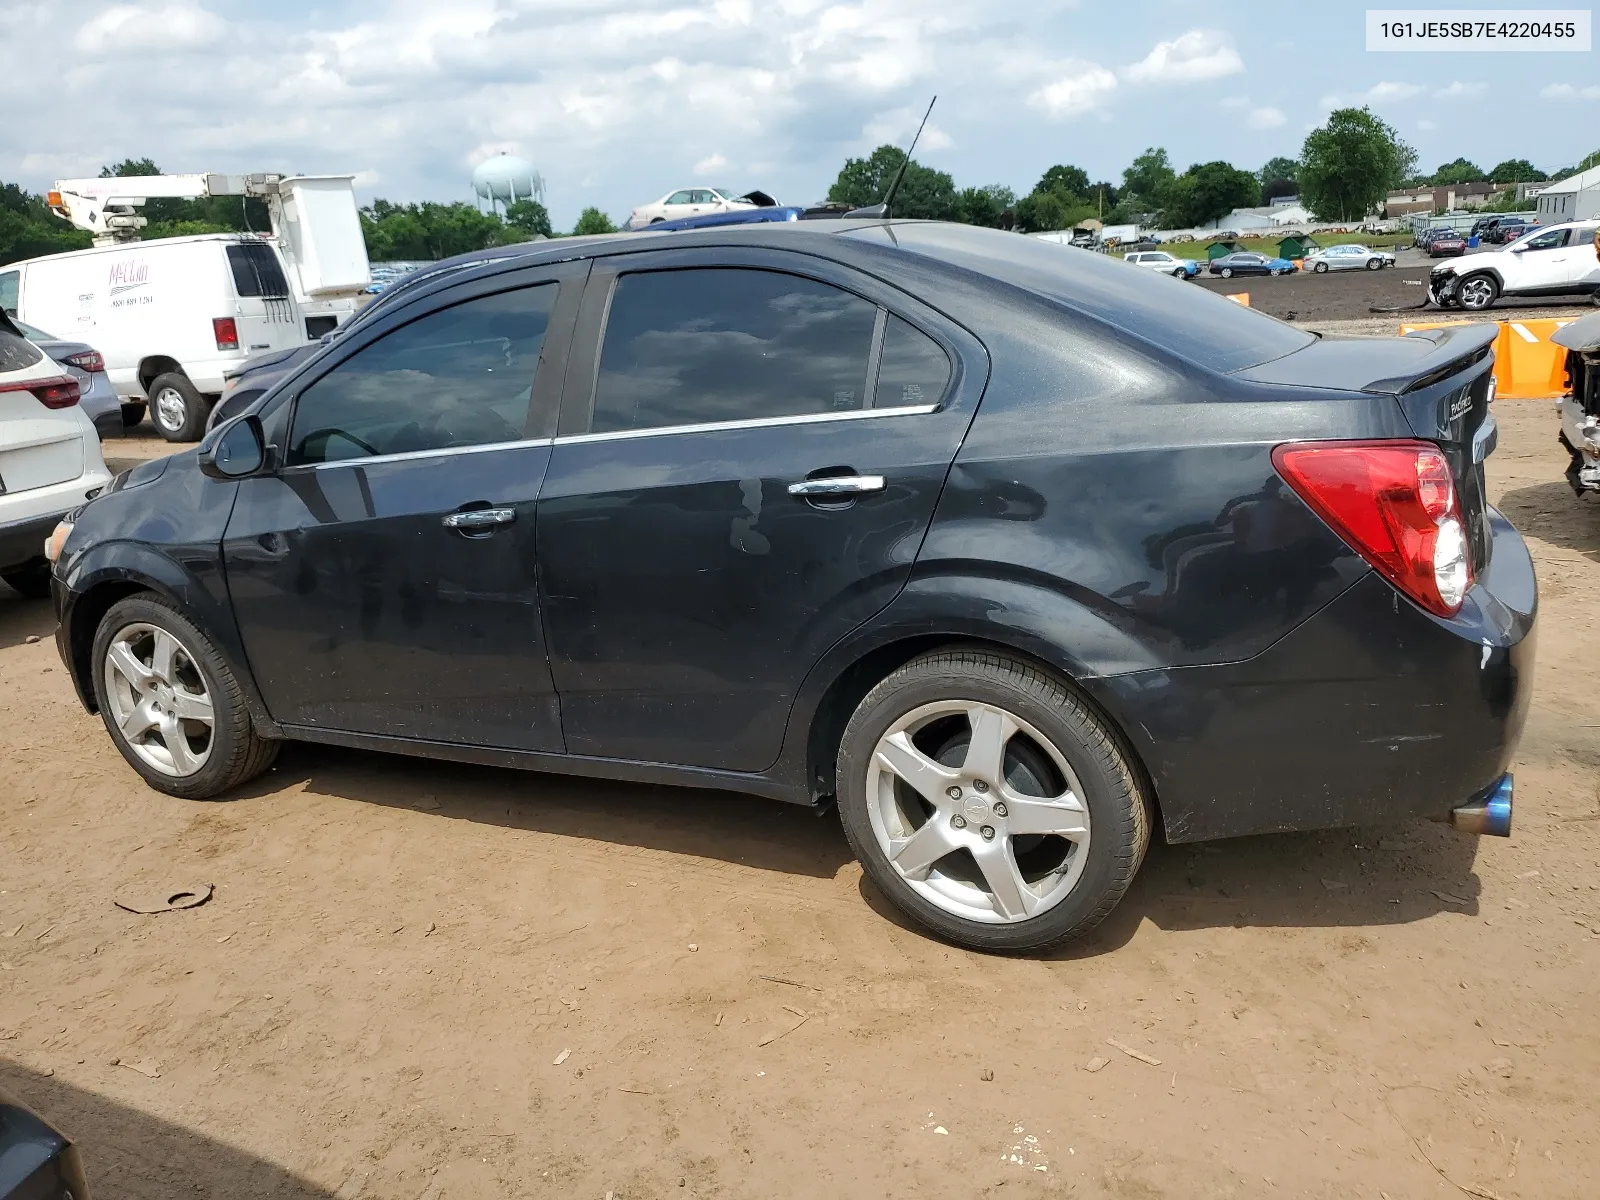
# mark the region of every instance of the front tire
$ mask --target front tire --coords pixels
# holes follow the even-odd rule
[[[150,408],[157,429],[166,440],[174,442],[190,442],[199,440],[203,433],[209,406],[205,398],[184,373],[174,372],[156,377],[149,386]]]
[[[1371,270],[1378,270],[1382,268],[1384,264],[1381,259],[1370,259],[1366,264],[1366,269]]]
[[[22,566],[0,573],[0,579],[25,598],[34,600],[47,599],[50,595],[51,564],[43,557]]]
[[[205,799],[227,792],[264,771],[275,758],[280,743],[257,736],[234,671],[206,636],[174,604],[148,593],[128,597],[109,608],[97,629],[92,652],[93,685],[100,714],[117,749],[152,788],[180,798]]]
[[[837,798],[843,828],[867,876],[917,925],[956,944],[983,951],[1035,951],[1081,936],[1100,922],[1120,901],[1141,864],[1151,836],[1152,810],[1136,772],[1112,731],[1065,686],[1036,667],[1003,653],[974,648],[936,652],[914,660],[876,685],[861,702],[844,732],[837,759]]]
[[[1481,311],[1490,308],[1499,297],[1500,288],[1493,276],[1485,273],[1478,273],[1469,276],[1460,282],[1456,290],[1455,299],[1461,308],[1471,311]]]

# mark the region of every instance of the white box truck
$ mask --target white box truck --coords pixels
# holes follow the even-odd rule
[[[0,306],[27,323],[94,345],[104,358],[111,383],[124,401],[125,420],[135,425],[147,403],[155,426],[170,441],[192,441],[202,435],[210,408],[224,388],[224,372],[254,353],[303,345],[331,331],[354,313],[371,278],[350,176],[305,177],[192,175],[59,181],[48,197],[53,210],[96,236],[91,248],[0,266]],[[146,220],[135,212],[148,198],[247,195],[266,198],[273,234],[206,234],[148,241],[137,240]]]

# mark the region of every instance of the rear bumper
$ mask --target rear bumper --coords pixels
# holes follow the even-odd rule
[[[1509,767],[1530,703],[1535,642],[1536,587],[1531,560],[1519,533],[1492,509],[1490,563],[1457,617],[1446,621],[1423,613],[1374,573],[1366,576],[1312,618],[1255,658],[1235,664],[1136,673],[1087,683],[1108,710],[1119,717],[1152,775],[1170,842],[1186,842],[1241,835],[1383,823],[1417,817],[1448,819],[1452,810],[1492,789]]]
[[[65,509],[59,513],[50,513],[0,525],[0,570],[8,571],[14,568],[23,566],[35,560],[43,558],[45,541],[54,529]]]

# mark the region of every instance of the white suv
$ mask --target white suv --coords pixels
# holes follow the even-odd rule
[[[1488,309],[1499,298],[1600,294],[1600,262],[1593,239],[1600,223],[1592,220],[1535,228],[1499,250],[1462,256],[1432,269],[1429,285],[1430,297],[1441,306],[1477,310]]]
[[[78,381],[21,335],[4,311],[0,309],[0,579],[25,596],[37,599],[49,595],[50,567],[44,553],[45,541],[65,513],[77,508],[110,482],[93,424],[78,406]]]

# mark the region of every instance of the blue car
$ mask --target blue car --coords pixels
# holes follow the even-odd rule
[[[720,226],[798,221],[806,210],[797,206],[770,206],[766,207],[710,213],[668,221],[660,221],[644,226],[642,231],[657,232],[692,229]]]
[[[1227,278],[1237,275],[1266,275],[1277,276],[1293,273],[1297,268],[1291,260],[1245,251],[1240,251],[1211,260],[1209,267],[1210,273]]]

